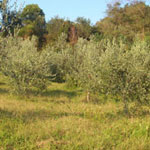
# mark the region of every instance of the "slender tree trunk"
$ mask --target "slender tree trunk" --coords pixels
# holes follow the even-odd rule
[[[128,105],[127,98],[125,92],[123,92],[123,98],[124,106],[124,110],[125,114],[128,114],[129,110],[128,109]]]
[[[128,104],[126,99],[124,99],[124,111],[127,115],[129,111],[128,108]]]
[[[88,90],[87,95],[87,102],[90,102],[90,92]]]
[[[142,37],[143,39],[142,40],[146,39],[145,38],[145,29],[143,25],[143,31],[142,35],[143,33]]]

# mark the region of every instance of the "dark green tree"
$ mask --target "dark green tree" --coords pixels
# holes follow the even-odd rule
[[[9,0],[2,0],[4,1],[0,1],[0,6],[1,22],[0,20],[1,32],[3,36],[5,36],[9,34],[13,34],[12,35],[14,34],[14,29],[18,27],[21,27],[22,23],[20,16],[19,10],[18,12],[14,7],[16,5],[15,3],[11,6],[10,7]]]
[[[72,24],[72,22],[68,20],[62,19],[64,18],[60,18],[57,16],[53,18],[50,18],[52,19],[48,21],[47,26],[47,33],[48,31],[47,38],[47,42],[51,42],[55,41],[60,37],[62,33],[68,34],[68,31]]]
[[[30,4],[32,5],[27,5],[23,10],[21,14],[21,18],[23,23],[23,27],[20,31],[19,35],[25,38],[28,37],[32,37],[30,36],[34,35],[38,37],[38,45],[40,48],[44,41],[44,35],[46,32],[46,26],[45,15],[42,9],[36,4]]]
[[[76,20],[76,26],[78,34],[78,36],[86,39],[90,39],[89,38],[92,32],[92,28],[90,19],[87,19],[83,17],[78,17]]]

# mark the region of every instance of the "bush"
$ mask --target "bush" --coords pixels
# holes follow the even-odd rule
[[[142,42],[138,41],[132,46],[131,50],[126,50],[124,44],[120,42],[120,44],[116,44],[116,42],[110,43],[112,42],[108,42],[107,48],[103,53],[100,58],[99,72],[99,76],[101,91],[107,94],[118,95],[120,95],[125,105],[125,109],[127,112],[127,105],[128,101],[133,101],[142,103],[149,103],[150,95],[150,49],[146,42]]]
[[[24,40],[20,38],[10,36],[4,39],[2,39],[1,46],[1,52],[3,52],[1,56],[2,63],[1,68],[3,74],[8,78],[8,82],[11,86],[11,90],[16,93],[19,94],[26,94],[29,90],[31,87],[35,87],[40,91],[45,89],[46,88],[46,84],[47,78],[51,77],[51,57],[52,55],[46,51],[38,52],[35,46],[36,44],[36,40],[34,37],[30,40],[28,39]]]
[[[70,45],[66,42],[67,36],[66,34],[62,33],[61,35],[56,42],[50,43],[45,49],[47,52],[52,54],[51,61],[51,70],[53,75],[55,75],[55,80],[53,81],[58,82],[65,82],[66,78],[66,73],[70,70],[67,70],[71,68],[69,67],[68,69],[68,63],[70,59],[70,54],[72,49]],[[69,65],[70,67],[70,64]]]
[[[89,93],[94,92],[94,93],[97,92],[98,87],[98,82],[97,69],[99,62],[99,58],[103,49],[103,44],[101,43],[95,42],[95,40],[91,37],[90,41],[80,38],[77,43],[77,44],[72,47],[65,56],[66,62],[65,60],[64,70],[66,70],[65,74],[66,76],[67,84],[72,85],[70,86],[76,85],[74,86],[82,87],[83,90],[89,95]],[[87,98],[87,99],[88,100],[90,98]]]
[[[127,45],[122,42],[119,42],[115,40],[111,41],[107,40],[103,40],[100,42],[95,42],[92,38],[90,41],[79,39],[77,43],[68,54],[67,60],[65,64],[66,74],[69,83],[73,83],[83,88],[89,95],[89,92],[99,93],[107,95],[121,96],[122,101],[124,102],[126,111],[127,111],[127,106],[129,101],[133,101],[144,104],[145,103],[149,103],[150,95],[150,47],[144,42],[136,41],[130,49],[125,46]]]

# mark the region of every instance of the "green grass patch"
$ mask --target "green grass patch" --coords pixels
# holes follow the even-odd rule
[[[83,93],[81,89],[76,88],[68,89],[64,83],[59,84],[57,83],[52,83],[47,90],[41,95],[36,95],[32,94],[28,97],[17,97],[9,94],[7,85],[2,80],[0,83],[0,150],[130,150],[146,150],[150,149],[150,126],[149,107],[145,106],[141,107],[140,109],[135,107],[134,104],[130,104],[129,111],[130,111],[129,115],[124,114],[123,105],[120,101],[111,100],[110,97],[105,103],[103,102],[96,103],[91,101],[90,103],[84,101],[86,94]],[[104,101],[105,96],[100,96],[99,101]]]

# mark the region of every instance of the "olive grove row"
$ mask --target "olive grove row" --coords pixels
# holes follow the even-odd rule
[[[95,41],[94,37],[90,37],[90,40],[80,39],[78,41],[74,46],[72,46],[66,42],[66,35],[62,34],[59,38],[57,42],[50,46],[45,47],[42,51],[37,51],[36,44],[36,38],[28,39],[25,40],[16,36],[10,36],[6,38],[0,38],[0,70],[3,75],[7,78],[8,83],[12,89],[11,91],[18,94],[28,94],[29,91],[34,88],[41,92],[46,89],[47,85],[49,85],[50,81],[63,82],[81,87],[86,92],[87,92],[111,95],[116,95],[120,96],[122,100],[125,104],[129,101],[136,101],[142,103],[149,103],[150,96],[150,46],[147,42],[143,41],[136,40],[132,46],[127,48],[126,44],[121,41],[112,40],[112,41],[105,39],[98,42]]]

